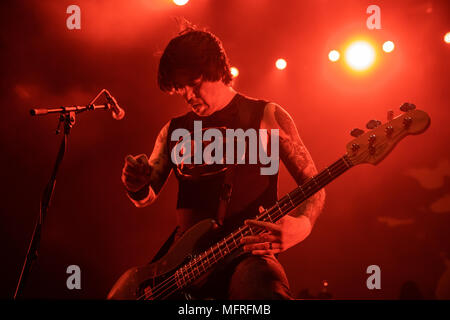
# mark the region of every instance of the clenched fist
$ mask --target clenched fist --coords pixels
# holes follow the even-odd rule
[[[124,185],[127,190],[132,192],[136,192],[140,190],[150,182],[150,177],[152,169],[149,163],[148,157],[144,154],[139,155],[134,157],[128,154],[125,159],[125,164],[123,168],[121,178]]]

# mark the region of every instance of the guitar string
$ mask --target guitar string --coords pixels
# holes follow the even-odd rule
[[[270,217],[270,212],[273,211],[281,213],[275,217],[275,220],[277,220],[283,216],[285,215],[283,210],[281,209],[286,207],[286,205],[289,205],[289,202],[299,202],[293,206],[292,209],[298,206],[303,200],[301,199],[296,198],[292,199],[292,197],[288,200],[289,199],[285,196],[277,202],[278,203],[271,208],[272,209],[267,210],[261,215],[256,218],[260,219],[263,218],[263,221],[266,215]],[[174,276],[176,275],[174,275],[168,279],[166,279],[165,284],[161,283],[159,286],[160,288],[155,287],[151,295],[157,297],[164,293],[174,285],[177,283],[173,283],[172,285],[161,292],[157,293],[158,290],[163,289],[163,287],[167,285],[173,280],[177,281],[176,280]],[[326,169],[327,170],[332,169],[333,166],[337,167],[332,170],[335,170],[339,168],[334,164],[324,170],[319,174],[312,179],[313,178],[307,180],[303,185],[304,187],[313,181],[315,185],[317,185],[316,181],[319,181],[323,179],[328,179],[327,175],[324,175]],[[344,164],[341,158],[337,163],[339,164],[339,167],[343,164],[347,167],[345,170],[349,167],[344,161]],[[224,239],[226,247],[228,247],[228,241],[231,240],[226,238]],[[317,192],[312,188],[308,188],[308,194],[311,191]],[[229,236],[228,238],[232,238],[233,243],[235,243],[235,241],[234,236]],[[191,267],[194,271],[192,271],[193,276],[195,279],[195,270]],[[200,276],[201,273],[199,268],[197,265],[197,269],[199,273]],[[187,283],[191,280],[189,277],[185,282]],[[232,251],[238,247],[239,245],[237,246],[229,251]],[[220,251],[220,245],[217,245],[218,250]],[[340,174],[345,171],[341,171],[343,172],[337,172],[335,173]],[[297,190],[297,189],[290,193],[294,194],[294,192],[299,190]],[[200,256],[199,255],[200,260],[205,259]],[[190,278],[190,272],[188,271],[187,273]],[[148,294],[144,294],[144,295],[147,299]],[[328,170],[328,175],[332,176],[331,175],[330,172]],[[211,263],[208,267],[208,270],[212,265]],[[206,268],[203,266],[204,271],[206,272]],[[291,211],[289,207],[285,209]],[[194,265],[198,262],[194,260]],[[241,229],[238,233],[242,233]],[[244,231],[247,233],[248,229]],[[261,233],[263,231],[261,231],[257,233]],[[271,218],[273,219],[274,215]],[[206,257],[209,255],[205,255]],[[217,261],[213,262],[216,263]],[[303,190],[302,193],[304,193]],[[295,194],[294,197],[296,197]],[[282,204],[281,206],[279,205]]]
[[[307,180],[304,184],[287,195],[289,199],[289,201],[286,196],[281,199],[271,208],[265,211],[261,216],[257,216],[258,220],[267,214],[270,218],[270,212],[273,211],[281,213],[275,218],[277,222],[277,220],[285,215],[282,209],[286,204],[289,205],[289,203],[285,203],[280,207],[280,203],[287,201],[292,202],[296,202],[301,201],[290,208],[285,209],[290,211],[296,207],[300,204],[305,200],[321,189],[314,190],[314,187],[308,188],[307,192],[313,191],[310,195],[306,195],[302,187],[308,184],[312,181],[317,185],[317,181],[319,181],[323,178],[326,178],[326,174],[325,177],[322,177],[326,170],[328,171],[328,175],[333,178],[333,179],[325,183],[325,185],[354,165],[347,155],[345,155],[333,164],[323,170],[317,175]],[[293,199],[289,196],[300,190],[304,197],[299,199]],[[336,172],[336,176],[334,177],[331,176],[331,172],[328,170],[335,166],[334,170],[338,169],[343,171],[340,172]],[[366,157],[368,155],[366,151],[362,151],[355,159]],[[228,238],[231,237],[235,244],[234,234],[233,232],[232,235],[226,238],[222,242],[224,241],[227,248],[228,248]],[[175,283],[162,292],[155,296],[156,297],[164,293],[165,291],[170,290],[173,285],[177,286],[176,282]],[[167,284],[171,282],[170,278],[176,281],[174,274],[165,281]],[[217,249],[221,252],[220,247],[220,243],[216,245]],[[209,269],[213,264],[219,261],[218,259],[208,266]],[[213,246],[210,251],[214,255],[213,249],[215,247]],[[201,274],[200,270],[197,265],[197,271]],[[206,250],[205,258],[209,256]],[[241,228],[239,228],[239,233],[242,234]],[[192,271],[193,275],[195,279],[195,273],[196,272]],[[155,287],[156,291],[163,288],[159,288]],[[246,234],[248,230],[244,227],[245,232]],[[147,293],[140,297],[140,298],[144,296],[147,297]],[[229,251],[235,250],[238,246]],[[176,288],[175,291],[179,289],[181,288]],[[187,271],[188,275],[189,277],[189,271]],[[206,271],[205,267],[202,268]],[[343,165],[345,166],[339,169]],[[185,281],[186,283],[185,285],[189,282]],[[202,256],[200,254],[199,258]],[[187,279],[190,281],[190,278]],[[202,260],[202,258],[198,260]],[[195,261],[194,266],[196,262]],[[257,232],[260,233],[262,232]],[[222,254],[221,257],[222,259]],[[215,255],[214,258],[215,260]]]
[[[316,192],[322,188],[315,191],[314,192],[314,188],[308,188],[307,192],[313,190],[312,194],[307,196],[302,188],[304,186],[308,184],[313,180],[316,186],[318,180],[319,182],[322,178],[326,178],[326,174],[325,177],[321,177],[325,172],[326,169],[331,178],[335,178],[344,172],[349,168],[353,166],[351,161],[346,154],[345,156],[340,159],[330,166],[321,171],[319,174],[309,179],[301,186],[288,194],[289,202],[300,201],[299,203],[295,204],[292,208],[288,208],[289,211],[293,209]],[[285,215],[281,208],[290,204],[288,203],[283,204],[280,208],[279,204],[288,200],[286,196],[276,202],[278,203],[268,210],[266,210],[264,214],[260,216],[257,216],[258,220],[267,214],[270,218],[270,212],[274,210],[281,213],[281,214],[276,217],[276,221],[280,218]],[[289,196],[299,191],[298,188],[301,191],[305,198],[295,199],[294,200]],[[340,172],[336,172],[336,176],[334,177],[331,176],[331,172],[328,170],[335,166],[334,170],[343,170]],[[228,238],[231,237],[234,243],[235,243],[233,232],[232,235],[227,238],[224,239],[225,244],[228,249]],[[361,152],[356,159],[360,157],[364,157],[367,156],[367,152]],[[159,295],[170,289],[173,285],[168,288],[159,294]],[[220,252],[220,242],[216,247]],[[195,279],[195,270],[191,267],[193,269],[192,274]],[[188,278],[188,281],[185,281],[185,285],[192,279]],[[201,274],[200,270],[197,265],[197,269],[200,275]],[[238,245],[230,251],[234,250],[240,245]],[[343,168],[338,168],[343,165],[342,164],[346,167]],[[245,232],[246,234],[248,230],[244,227]],[[171,278],[176,281],[174,278],[175,273]],[[213,250],[213,246],[210,251],[214,254],[212,248]],[[239,229],[239,233],[243,234],[241,230]],[[214,264],[211,264],[207,267],[209,268]],[[205,257],[209,257],[209,254],[206,254]],[[202,265],[205,272],[206,270],[202,263]],[[213,262],[218,263],[218,260]],[[332,180],[324,184],[326,184],[332,181]],[[187,273],[189,277],[189,270]],[[202,256],[200,254],[199,258]],[[202,258],[198,260],[202,260]],[[158,290],[159,288],[155,289]],[[179,288],[175,289],[178,290]],[[195,261],[194,266],[196,261]]]
[[[179,288],[176,287],[175,283],[172,283],[174,284],[168,287],[166,285],[163,291],[158,293],[157,291],[152,294],[155,297],[153,298],[157,298],[161,296],[165,293],[170,294],[170,292],[166,292],[174,287],[175,291],[179,289]],[[188,273],[188,280],[185,279],[185,283],[189,283],[191,281],[190,277],[190,273]],[[200,270],[198,267],[197,269],[200,275],[201,274]],[[195,272],[193,272],[193,275],[195,279]],[[206,271],[207,268],[203,267],[204,270]],[[283,213],[283,210],[281,210],[280,213]],[[209,265],[208,268],[212,266],[213,265]],[[169,280],[175,280],[173,278]],[[258,234],[261,232],[257,232]],[[149,297],[148,294],[147,297]],[[283,207],[285,207],[284,205]],[[170,284],[169,282],[168,284]],[[234,248],[233,249],[234,251]]]
[[[272,207],[255,218],[264,220],[266,216],[276,221],[285,215],[285,211],[290,211],[296,207],[302,202],[321,189],[316,190],[317,185],[322,183],[322,180],[336,177],[346,171],[350,166],[344,161],[349,160],[342,158],[323,170],[317,175],[308,179],[307,181],[287,195],[282,198]],[[245,230],[247,226],[246,225],[243,229],[239,228],[239,231],[227,237],[222,241],[208,250],[189,263],[190,267],[193,271],[189,271],[187,265],[180,267],[186,269],[187,279],[183,278],[185,287],[191,280],[190,273],[195,279],[195,265],[200,276],[202,273],[197,265],[196,267],[197,262],[205,259],[206,257],[209,261],[209,257],[211,253],[214,257],[214,247],[221,253],[220,244],[220,243],[224,243],[226,248],[228,248],[230,252],[239,247],[236,243],[235,235],[241,234],[240,239],[251,230]],[[147,299],[153,296],[156,298],[172,288],[173,286],[177,286],[176,273],[175,273],[164,281],[153,288],[151,293],[145,293],[137,299]],[[202,264],[204,272],[220,260],[224,256],[221,254],[219,260],[213,262],[206,267]],[[233,240],[230,245],[235,245],[230,251],[228,243],[229,240]],[[335,177],[331,176],[330,170],[335,171]],[[308,187],[306,191],[301,189],[306,186]],[[272,211],[277,212],[280,214],[274,215]],[[265,231],[258,231],[257,234],[264,232]],[[301,192],[302,197],[298,198],[298,197]],[[307,186],[314,182],[312,186]],[[310,195],[306,195],[305,193],[311,193]],[[291,202],[295,205],[293,206],[290,202]]]
[[[296,207],[304,200],[296,198],[292,199],[292,197],[288,200],[287,195],[277,202],[271,209],[267,210],[261,215],[256,218],[261,219],[262,217],[264,221],[264,216],[270,216],[271,211],[279,212],[280,214],[274,218],[277,220],[285,215],[282,209],[289,205],[289,202],[300,202],[291,207],[294,208]],[[345,170],[349,167],[341,158],[334,164],[325,169],[319,174],[312,179],[312,178],[309,179],[302,185],[305,186],[315,180],[319,181],[323,179],[328,179],[327,175],[324,174],[326,169],[330,169],[337,170],[337,169],[341,170],[340,166],[345,165],[346,166]],[[162,289],[167,285],[175,280],[175,275],[167,279],[157,287],[153,288],[152,295],[156,297],[162,294],[169,289],[177,284],[174,283],[164,291],[157,293],[158,290]],[[188,278],[186,284],[190,281],[190,272],[195,279],[195,270],[191,267],[194,271],[191,272],[187,271]],[[228,245],[228,241],[231,239],[224,238],[225,246],[229,248]],[[227,238],[232,238],[233,243],[235,243],[233,232],[232,235]],[[311,191],[317,192],[312,188],[308,188],[308,194]],[[220,245],[216,245],[217,249],[218,249],[220,253]],[[197,269],[200,276],[201,272],[197,265]],[[204,257],[200,257],[203,255],[200,255],[198,260],[204,259]],[[232,251],[238,247],[239,245],[237,246],[228,251]],[[240,227],[238,233],[242,233],[241,228]],[[336,172],[336,174],[340,174],[345,171],[341,171],[343,172]],[[209,269],[213,264],[210,264],[207,268]],[[194,265],[198,262],[194,259]],[[294,194],[297,189],[290,193]],[[206,272],[206,269],[203,265],[204,272]],[[142,295],[147,298],[148,294]],[[285,209],[291,211],[289,207]],[[246,233],[250,230],[245,230]],[[215,264],[219,261],[214,261]],[[313,183],[316,185],[318,184],[315,182]],[[209,254],[205,255],[206,258]],[[330,172],[328,172],[328,175],[330,175]],[[334,166],[336,168],[331,168]],[[280,206],[281,202],[283,204]],[[336,166],[337,163],[339,166]],[[274,215],[271,218],[273,219]],[[257,233],[261,233],[261,231]]]
[[[297,206],[296,204],[293,208],[289,208],[289,204],[290,203],[284,203],[280,208],[280,203],[287,201],[286,196],[276,202],[276,208],[277,206],[279,210],[282,214],[283,217],[284,215],[282,208],[284,208],[286,204],[288,207],[286,210],[291,210]],[[321,174],[322,175],[326,169],[331,177],[331,174],[329,170],[330,169],[334,166],[334,164],[324,169],[321,173],[304,183],[303,186],[307,185],[308,184],[312,181],[317,185],[316,177],[321,178]],[[347,169],[351,166],[345,161],[349,161],[349,160],[346,154],[344,157],[338,160],[335,164],[345,162],[343,163],[347,166],[346,170]],[[303,196],[305,193],[301,185],[297,190],[296,188],[293,192],[292,192],[288,194],[289,202],[293,202],[292,198],[290,197],[291,193],[294,194],[294,193],[299,191],[298,189],[302,192]],[[257,215],[257,219],[261,219],[266,213],[270,219],[274,218],[268,213],[272,210],[266,210],[264,214],[264,215],[258,216]],[[167,279],[162,283],[159,286],[164,285],[169,281],[170,283],[172,277],[168,278],[170,279]],[[228,248],[228,238],[225,238],[224,241],[226,247]],[[195,278],[195,270],[191,265],[193,277]],[[209,264],[209,255],[206,250],[205,258],[207,258]],[[215,254],[214,256],[213,246],[210,251],[213,255],[215,261]],[[217,246],[218,251],[221,253],[220,246],[220,242]],[[235,243],[235,241],[233,233],[232,233],[231,237],[234,243]],[[199,261],[203,260],[202,254],[198,258]],[[189,268],[186,267],[188,278],[189,276]],[[358,156],[365,155],[365,152],[361,152]],[[239,228],[238,232],[239,234],[243,234],[240,228]],[[199,268],[197,265],[197,269],[199,273],[200,275],[201,273]],[[203,264],[202,264],[204,271],[206,273],[206,269]],[[195,258],[194,261],[194,266],[195,266],[197,262]],[[211,268],[211,263],[208,267],[206,268]],[[158,285],[154,289],[158,290]],[[314,187],[310,188],[308,188],[314,190]],[[192,261],[188,264],[192,265]],[[281,217],[276,217],[276,221],[277,219]],[[212,262],[216,264],[217,261]],[[232,248],[232,250],[236,249],[237,248]],[[314,193],[318,191],[319,190],[315,191],[314,192]],[[305,197],[308,198],[309,196]],[[239,245],[235,246],[238,247]],[[183,267],[179,268],[182,269]],[[187,280],[190,281],[190,279]],[[337,173],[340,174],[342,173]],[[225,253],[226,255],[226,250]]]

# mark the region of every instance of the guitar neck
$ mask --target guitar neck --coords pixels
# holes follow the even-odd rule
[[[331,165],[312,177],[282,198],[278,200],[276,204],[254,218],[260,221],[275,222],[279,220],[321,189],[353,166],[346,154],[344,156]],[[212,267],[229,255],[241,246],[240,242],[243,237],[262,233],[263,231],[259,229],[257,230],[246,225],[243,225],[228,236],[200,254],[196,256],[188,263],[176,271],[175,275],[177,286],[180,290],[196,280],[205,273]]]

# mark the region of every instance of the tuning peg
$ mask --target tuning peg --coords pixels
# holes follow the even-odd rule
[[[380,124],[381,126],[381,122],[378,120],[371,120],[366,124],[366,128],[369,129],[373,129],[379,126]]]
[[[412,118],[410,117],[405,117],[403,120],[403,124],[405,128],[409,128],[412,122]]]
[[[417,107],[413,104],[406,102],[407,103],[403,103],[400,107],[400,110],[404,112],[409,112],[407,111],[413,110]]]
[[[387,120],[389,121],[393,120],[394,116],[394,111],[392,110],[388,110],[387,115]]]
[[[364,130],[362,130],[358,128],[353,128],[355,129],[351,130],[350,134],[352,135],[350,136],[357,137],[358,137],[364,133]]]

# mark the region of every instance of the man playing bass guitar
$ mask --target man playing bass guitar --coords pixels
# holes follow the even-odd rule
[[[160,59],[158,74],[158,86],[165,92],[180,94],[191,110],[185,114],[172,119],[161,129],[149,158],[144,154],[126,157],[122,175],[122,181],[132,202],[138,207],[150,205],[157,197],[170,174],[173,170],[178,180],[177,217],[178,225],[176,230],[175,241],[187,230],[204,218],[211,218],[223,225],[241,222],[255,228],[262,228],[266,232],[243,237],[241,252],[225,262],[205,280],[199,291],[200,298],[212,297],[218,299],[292,299],[286,275],[276,256],[304,240],[310,233],[314,224],[324,205],[325,193],[323,189],[312,196],[298,208],[275,223],[252,220],[261,207],[267,208],[275,204],[277,199],[278,165],[275,174],[261,174],[262,164],[242,160],[233,166],[220,163],[211,163],[204,159],[200,162],[188,160],[185,153],[182,161],[174,161],[174,150],[183,151],[180,147],[180,136],[174,139],[177,128],[187,130],[182,132],[194,132],[200,122],[202,133],[207,129],[216,129],[215,133],[232,129],[245,131],[251,129],[256,131],[277,129],[279,143],[270,146],[279,148],[279,156],[298,186],[317,173],[316,167],[301,140],[293,120],[283,108],[274,103],[250,98],[236,92],[232,87],[232,77],[228,60],[220,40],[212,33],[192,27],[187,27],[170,41]],[[249,160],[252,149],[247,146],[245,158]],[[191,153],[195,153],[199,146],[192,147]]]

